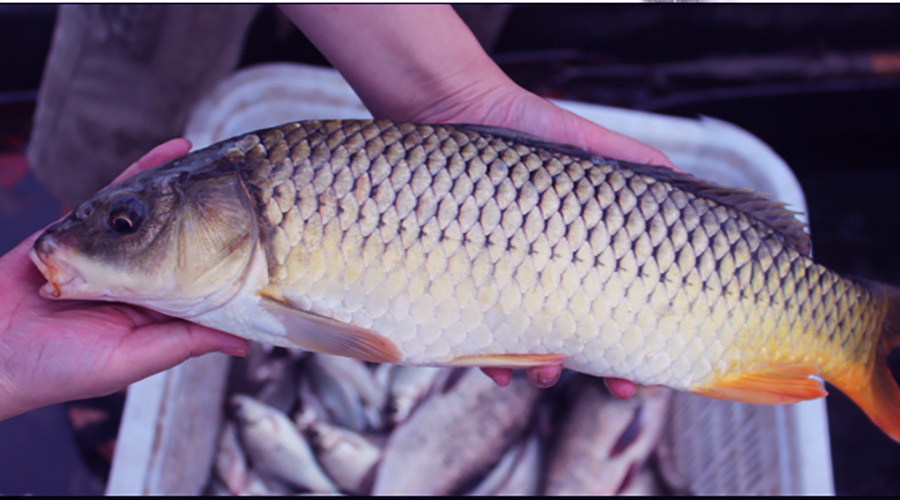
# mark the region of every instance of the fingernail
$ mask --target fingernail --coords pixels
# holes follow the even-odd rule
[[[249,344],[245,341],[240,343],[236,343],[232,345],[225,346],[219,351],[225,354],[233,356],[242,357],[246,356],[249,352]]]
[[[536,381],[539,386],[543,388],[549,387],[555,384],[558,378],[559,372],[554,370],[541,369],[536,372]]]

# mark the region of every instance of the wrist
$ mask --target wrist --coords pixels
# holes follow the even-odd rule
[[[483,50],[475,37],[449,5],[285,5],[282,9],[344,77],[375,117],[397,120],[422,121],[421,117],[438,115],[427,111],[432,106],[455,108],[456,96],[483,93],[491,89],[512,83]]]

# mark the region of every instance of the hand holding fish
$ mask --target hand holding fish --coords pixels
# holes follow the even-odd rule
[[[658,150],[584,119],[524,89],[511,80],[484,51],[472,33],[449,5],[390,6],[344,5],[283,5],[282,9],[342,74],[376,117],[422,123],[469,123],[510,128],[563,144],[571,144],[596,154],[644,164],[674,167],[670,160]],[[561,365],[530,368],[527,372],[530,381],[538,387],[549,387],[556,383],[561,373]],[[630,398],[634,393],[636,385],[623,379],[606,379],[611,393],[620,398]],[[509,384],[511,369],[484,368],[484,372],[500,385]],[[377,75],[392,75],[388,79]]]
[[[0,258],[0,275],[7,277],[7,284],[0,293],[0,316],[4,321],[0,334],[0,421],[42,406],[69,400],[106,395],[143,378],[176,365],[189,358],[217,351],[233,355],[244,355],[248,348],[246,340],[195,324],[172,318],[147,309],[128,305],[78,301],[48,301],[38,295],[38,290],[46,281],[29,260],[27,253],[41,232],[37,232]],[[114,183],[182,155],[190,151],[190,144],[181,138],[159,145],[130,166]],[[537,386],[546,387],[554,384],[561,373],[561,366],[545,366],[528,369],[529,379]],[[511,369],[486,368],[484,372],[501,385],[509,384]],[[634,385],[620,380],[618,385],[611,385],[611,392],[622,397],[631,397]]]
[[[71,400],[109,394],[133,382],[176,365],[189,358],[216,351],[243,356],[249,347],[246,340],[142,308],[123,304],[79,301],[48,301],[37,294],[45,279],[29,260],[27,254],[38,235],[39,231],[0,258],[0,276],[4,276],[4,285],[0,291],[0,420],[46,405]],[[115,182],[187,153],[191,146],[186,140],[177,139],[158,146],[129,167]]]

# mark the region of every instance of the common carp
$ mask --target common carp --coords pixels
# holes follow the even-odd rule
[[[36,241],[30,257],[49,281],[40,292],[50,298],[120,301],[147,307],[257,341],[374,361],[416,365],[527,367],[558,363],[586,374],[619,377],[715,397],[755,403],[787,403],[825,396],[823,378],[845,392],[890,436],[900,441],[900,392],[884,359],[900,343],[897,289],[833,272],[809,258],[810,243],[801,223],[784,206],[748,191],[723,187],[668,169],[613,160],[510,130],[473,125],[421,125],[383,121],[300,121],[235,137],[174,160],[105,189],[50,228]]]

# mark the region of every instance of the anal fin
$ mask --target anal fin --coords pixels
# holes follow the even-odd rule
[[[261,298],[260,304],[263,310],[270,314],[284,326],[288,338],[300,348],[311,351],[350,357],[366,361],[396,363],[402,361],[402,355],[399,349],[391,340],[370,330],[295,308],[266,294],[260,294]]]
[[[445,364],[449,366],[472,367],[525,368],[560,364],[567,360],[569,356],[560,354],[490,354],[488,355],[476,355],[462,356],[454,359]]]
[[[809,377],[819,375],[819,371],[814,364],[792,364],[775,366],[752,372],[745,372],[732,376],[726,376],[712,384],[692,389],[693,393],[715,398],[758,404],[786,404],[827,396],[823,381]]]

